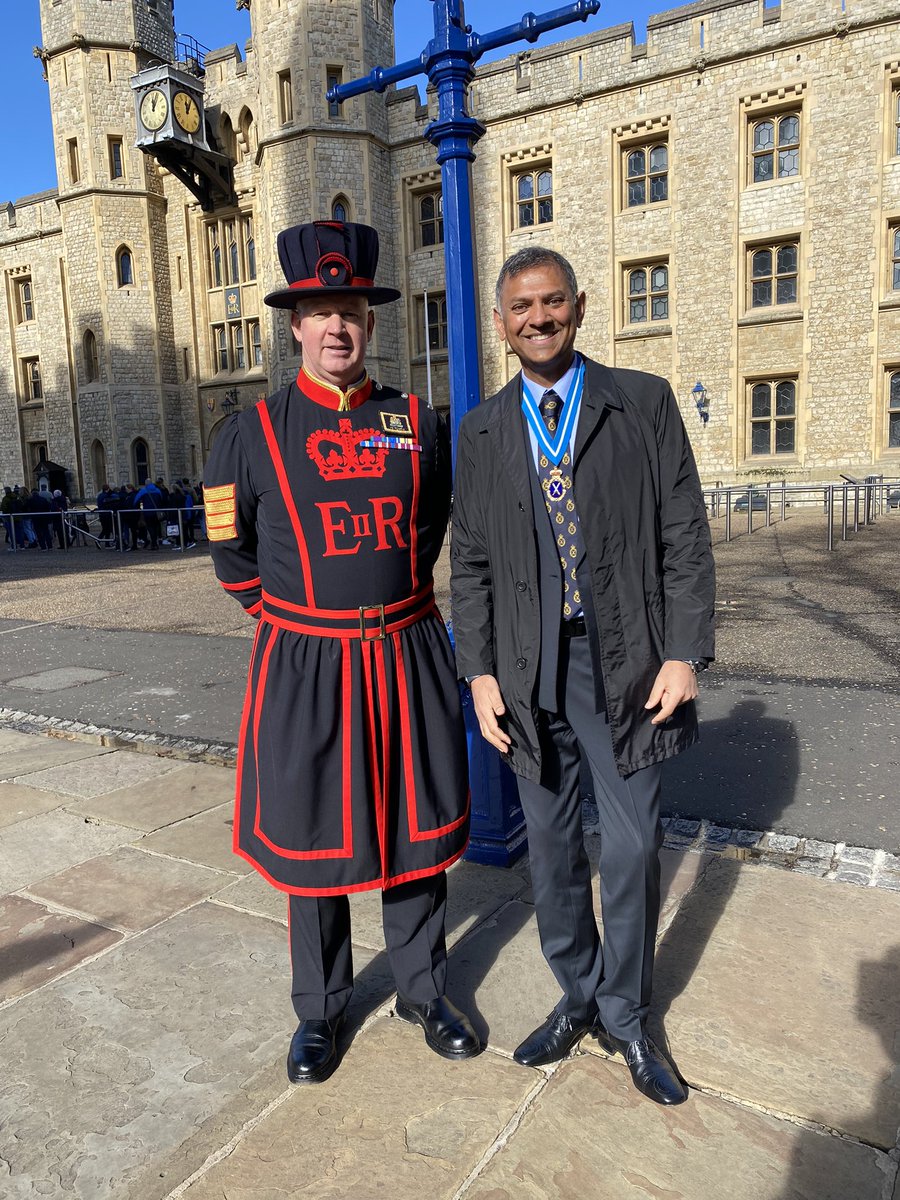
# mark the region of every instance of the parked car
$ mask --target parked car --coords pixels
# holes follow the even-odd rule
[[[749,504],[754,511],[766,511],[767,507],[767,492],[753,489],[749,491],[745,491],[734,500],[733,511],[740,512],[746,512]]]
[[[900,508],[900,489],[894,489],[888,494],[887,501],[887,508]]]

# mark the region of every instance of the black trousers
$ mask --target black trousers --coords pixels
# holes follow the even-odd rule
[[[609,1033],[628,1041],[641,1037],[650,1001],[654,953],[660,906],[659,856],[662,834],[659,818],[660,765],[646,767],[623,779],[616,770],[606,714],[597,714],[588,638],[563,639],[559,666],[565,681],[560,713],[541,712],[542,785],[518,777],[519,792],[527,824],[532,882],[542,951],[564,994],[557,1009],[577,1019],[590,1019],[598,1012]],[[600,887],[603,927],[602,944],[593,910],[590,867],[584,845],[578,772],[582,755],[590,767],[601,830]]]
[[[289,895],[289,932],[292,968],[292,1000],[298,1019],[332,1019],[344,1012],[353,990],[353,972],[349,899],[346,895],[315,897]],[[446,993],[446,968],[445,924],[447,889],[445,871],[382,891],[382,916],[388,957],[399,994],[416,1003],[423,1003]]]

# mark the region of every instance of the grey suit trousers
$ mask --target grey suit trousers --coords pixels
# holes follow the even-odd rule
[[[543,767],[541,785],[518,777],[519,793],[527,823],[532,881],[542,951],[564,994],[556,1009],[582,1021],[592,1019],[597,1012],[611,1035],[629,1041],[641,1037],[650,1001],[654,952],[660,905],[659,856],[662,834],[659,821],[660,765],[648,766],[623,779],[616,769],[605,712],[598,714],[588,638],[583,636],[560,641],[560,712],[540,711],[539,729]],[[602,944],[593,910],[590,866],[584,846],[578,771],[582,754],[589,765],[599,812],[601,843],[599,868],[603,929]]]

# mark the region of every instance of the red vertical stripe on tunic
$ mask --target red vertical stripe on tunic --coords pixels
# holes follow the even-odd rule
[[[400,637],[398,633],[393,633],[392,638],[394,644],[397,678],[400,721],[402,761],[406,786],[407,816],[410,841],[420,841],[418,825],[413,757],[409,713],[409,697],[406,673]]]
[[[264,399],[256,406],[260,416],[260,420],[278,480],[281,493],[294,531],[300,557],[307,603],[311,606],[315,605],[310,562],[305,538],[299,516],[290,488],[284,464],[268,411],[267,404]]]
[[[418,565],[417,561],[418,547],[418,509],[420,485],[420,454],[411,452],[410,456],[412,469],[412,489],[411,508],[409,522],[410,541],[411,583],[412,590],[414,593],[418,586]],[[413,431],[413,439],[416,443],[420,442],[418,417],[419,403],[418,397],[410,393],[409,399],[410,405],[410,420]]]
[[[390,794],[390,713],[385,668],[384,641],[374,641],[376,673],[380,714],[382,761],[382,820],[380,825],[381,841],[381,852],[384,878],[388,878],[388,867],[386,841],[387,837],[387,807]]]
[[[352,858],[353,850],[352,777],[352,660],[350,650],[350,643],[345,639],[341,639],[342,670],[342,789],[344,848],[348,856]]]
[[[256,803],[254,819],[254,832],[265,844],[276,850],[262,832],[260,822],[261,795],[259,777],[258,735],[263,702],[264,698],[269,661],[276,642],[280,636],[280,630],[274,629],[263,654],[256,687],[255,702],[253,718],[253,740],[254,762],[256,773]]]
[[[384,803],[381,785],[381,778],[375,724],[372,659],[371,647],[373,643],[367,640],[362,643],[362,657],[365,687],[366,724],[369,737],[369,755],[372,783],[372,787],[382,872],[381,879],[383,884],[388,877],[385,853]]]
[[[400,723],[401,747],[407,793],[407,816],[410,840],[414,842],[434,839],[449,834],[465,822],[468,816],[469,804],[461,817],[438,828],[423,830],[419,829],[414,774],[414,759],[409,715],[410,701],[408,684],[400,634],[395,632],[392,636],[395,652]]]
[[[261,622],[257,627],[252,646],[248,670],[248,676],[240,726],[237,759],[236,782],[235,816],[233,824],[233,851],[239,853],[240,814],[245,747],[246,736],[252,708],[252,679],[258,644],[264,626]]]

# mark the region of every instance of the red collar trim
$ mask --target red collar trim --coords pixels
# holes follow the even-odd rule
[[[332,410],[338,410],[345,398],[351,410],[360,406],[369,399],[373,386],[372,380],[365,373],[362,379],[345,391],[314,376],[301,366],[296,381],[298,387],[303,394],[317,403]]]

